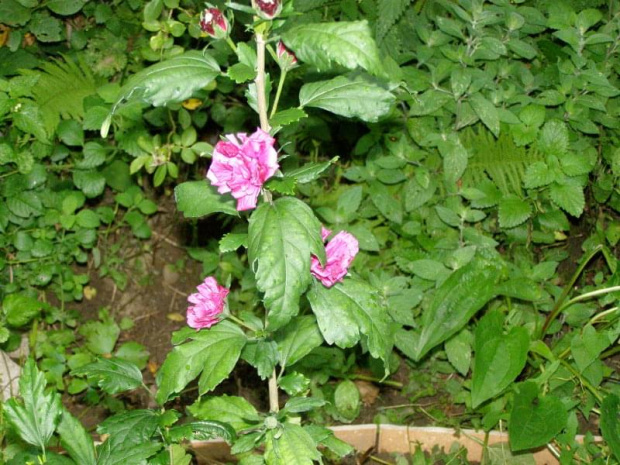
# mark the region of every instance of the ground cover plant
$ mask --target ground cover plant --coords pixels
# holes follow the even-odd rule
[[[324,426],[357,419],[363,399],[354,379],[401,387],[411,402],[381,411],[374,419],[409,423],[421,411],[437,424],[509,431],[509,450],[487,450],[486,463],[532,463],[531,452],[545,446],[563,463],[617,463],[620,459],[618,317],[619,166],[618,129],[618,47],[620,30],[618,2],[470,0],[252,1],[205,4],[191,1],[37,2],[9,0],[1,6],[0,134],[2,314],[0,342],[7,353],[26,341],[32,355],[24,363],[17,396],[2,405],[3,460],[8,463],[191,464],[186,440],[223,437],[243,464],[305,464],[337,459],[353,452]],[[150,217],[161,214],[157,201],[172,197],[193,231],[189,256],[203,264],[188,303],[186,327],[171,334],[172,346],[153,383],[143,375],[149,355],[140,344],[117,341],[133,323],[102,310],[95,321],[81,322],[77,304],[90,290],[85,265],[123,290],[129,277],[123,263],[124,246],[151,238]],[[112,414],[96,427],[104,439],[97,447],[86,430],[61,402],[60,391],[104,404]],[[216,390],[234,370],[251,368],[269,400],[261,405]],[[121,396],[141,391],[148,402],[129,410]],[[417,407],[416,400],[427,395],[440,400],[427,409]],[[411,375],[404,386],[389,377],[404,368]],[[417,453],[405,460],[425,464],[437,459]],[[199,238],[200,224],[210,226],[207,238]],[[465,460],[459,450],[445,460]]]

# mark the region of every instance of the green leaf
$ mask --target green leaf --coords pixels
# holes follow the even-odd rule
[[[297,372],[292,372],[280,378],[278,382],[278,386],[290,396],[301,395],[307,392],[310,386],[310,379],[303,375]]]
[[[531,205],[526,201],[516,196],[508,195],[502,198],[499,203],[499,219],[500,227],[505,228],[510,228],[515,227],[523,223],[530,218],[532,211]]]
[[[363,76],[348,77],[344,76],[339,76],[331,80],[306,84],[302,86],[299,97],[301,107],[317,107],[345,117],[360,119],[367,122],[376,122],[381,117],[389,113],[395,100],[394,96],[386,89],[367,77]]]
[[[544,296],[539,286],[533,280],[526,278],[513,278],[499,284],[496,288],[497,294],[526,301],[534,302],[539,300]],[[532,277],[533,273],[528,275]]]
[[[525,188],[530,189],[546,186],[555,180],[555,174],[544,161],[537,161],[527,167],[523,182]]]
[[[162,448],[162,443],[151,443],[147,442],[139,444],[129,444],[110,438],[101,445],[97,447],[97,465],[126,465],[131,464],[142,465],[146,465],[146,460]]]
[[[410,265],[411,266],[411,270],[415,275],[427,280],[438,281],[442,281],[449,273],[447,268],[440,262],[428,259],[413,260]]]
[[[76,186],[89,198],[97,197],[103,193],[105,186],[105,178],[103,174],[96,170],[73,170],[73,180]]]
[[[361,408],[361,398],[359,390],[354,382],[350,380],[345,380],[339,383],[334,393],[334,406],[337,412],[338,420],[348,423],[356,419],[360,412]]]
[[[509,437],[511,450],[516,451],[531,449],[543,446],[553,439],[566,425],[568,414],[564,405],[560,399],[550,395],[543,397],[539,396],[538,388],[535,382],[530,381],[518,385],[510,414],[509,429]]]
[[[404,13],[412,0],[378,0],[377,7],[378,11],[377,18],[377,24],[376,26],[378,39],[381,40]]]
[[[307,315],[294,318],[285,326],[275,333],[274,338],[277,344],[277,348],[279,355],[279,363],[283,368],[289,365],[292,365],[307,355],[315,348],[321,345],[323,340],[317,324],[314,317]]]
[[[38,370],[34,360],[30,357],[24,365],[19,382],[21,396],[23,400],[22,405],[14,398],[9,399],[4,406],[4,411],[9,421],[23,440],[43,450],[53,434],[60,419],[61,411],[61,401],[60,396],[56,391],[45,392],[46,384],[44,374]]]
[[[315,280],[308,293],[308,299],[317,319],[320,330],[327,344],[334,344],[342,348],[353,347],[364,335],[368,350],[373,357],[382,359],[386,366],[386,371],[393,342],[389,315],[386,308],[380,303],[377,293],[368,283],[351,278],[347,278],[342,282],[329,288]]]
[[[472,379],[472,408],[476,407],[500,393],[512,383],[525,367],[529,345],[529,335],[526,329],[522,327],[515,327],[507,334],[503,335],[503,315],[498,311],[493,311],[486,314],[479,322],[475,334],[475,355]]]
[[[273,341],[258,340],[260,341],[250,341],[244,348],[241,357],[257,370],[259,377],[264,380],[270,377],[278,361],[278,353],[276,343]]]
[[[579,217],[582,213],[585,206],[585,198],[582,186],[575,182],[566,180],[564,184],[553,183],[550,188],[550,197],[555,204],[574,217]]]
[[[81,423],[66,410],[63,409],[61,422],[58,426],[58,432],[60,436],[60,442],[63,447],[77,464],[84,465],[96,465],[95,450],[93,440]]]
[[[472,353],[472,342],[473,338],[471,332],[465,329],[464,329],[448,340],[445,344],[445,350],[449,361],[457,370],[462,376],[466,376],[470,368]]]
[[[255,79],[256,75],[256,70],[248,65],[241,63],[236,63],[228,68],[227,73],[228,77],[233,80],[238,84],[239,84]]]
[[[615,456],[617,460],[620,460],[620,426],[619,411],[620,399],[614,394],[608,394],[602,403],[601,408],[600,427],[602,436],[608,444],[612,452]]]
[[[548,155],[554,155],[560,158],[567,152],[568,148],[569,139],[567,126],[564,122],[557,120],[551,120],[544,124],[539,137],[538,146],[542,152]]]
[[[3,312],[6,317],[6,322],[11,326],[19,328],[29,323],[30,321],[38,316],[43,306],[38,300],[23,294],[9,294],[3,299],[2,306]]]
[[[302,184],[308,183],[314,181],[319,178],[321,174],[327,170],[332,164],[336,163],[339,157],[335,157],[326,162],[316,163],[308,163],[296,169],[287,172],[285,176],[295,179],[297,183]]]
[[[498,273],[497,267],[487,263],[474,260],[467,265],[457,270],[448,277],[436,291],[429,309],[423,315],[421,333],[415,346],[411,350],[415,360],[419,360],[433,348],[449,338],[463,328],[472,317],[490,300],[495,296],[495,286]]]
[[[80,11],[86,2],[85,0],[48,0],[45,5],[49,9],[55,13],[63,16],[67,16],[72,15]]]
[[[219,194],[216,188],[212,186],[207,180],[203,181],[192,181],[181,183],[175,187],[175,199],[179,210],[188,218],[196,218],[205,216],[216,212],[223,213],[230,215],[238,216],[234,200],[231,196]]]
[[[285,126],[292,123],[296,122],[302,119],[307,117],[306,112],[299,108],[291,108],[276,113],[273,117],[270,118],[269,122],[272,127],[278,127]]]
[[[300,413],[310,411],[321,407],[326,404],[326,400],[321,398],[315,397],[291,397],[286,403],[284,408],[287,412],[296,413]]]
[[[477,93],[470,96],[469,101],[476,114],[487,128],[497,137],[499,137],[500,129],[500,124],[498,112],[496,107],[480,93]]]
[[[403,210],[401,202],[391,194],[387,187],[379,182],[374,181],[369,184],[369,192],[371,200],[384,217],[398,224],[402,224]]]
[[[443,158],[444,178],[448,183],[456,183],[461,177],[467,167],[468,161],[468,153],[456,134],[450,134],[446,140],[441,140],[438,144],[438,148],[440,153]]]
[[[113,351],[120,334],[120,329],[114,321],[108,318],[103,321],[90,321],[80,326],[79,333],[86,338],[86,347],[92,352],[99,355],[105,355],[109,354]]]
[[[135,364],[116,358],[107,359],[103,358],[72,371],[72,375],[86,375],[90,381],[96,381],[99,387],[109,394],[115,394],[126,391],[136,389],[142,385],[142,374]]]
[[[29,21],[31,17],[31,10],[21,5],[15,0],[3,0],[0,4],[0,17],[4,23],[10,26],[23,25]]]
[[[267,465],[313,465],[314,462],[320,460],[321,456],[317,449],[316,444],[312,438],[301,426],[290,423],[284,423],[277,429],[269,430],[267,433],[264,458]]]
[[[197,91],[205,87],[220,75],[220,68],[216,61],[205,52],[197,51],[189,51],[144,69],[130,77],[123,87],[109,117],[113,114],[121,103],[137,100],[156,106],[162,106],[169,103],[181,102],[189,98]],[[101,132],[102,137],[107,137],[107,131],[105,123]]]
[[[245,233],[228,233],[223,236],[219,243],[220,253],[225,253],[235,251],[241,247],[248,248],[248,235]]]
[[[333,62],[348,69],[362,68],[374,75],[380,75],[384,74],[382,63],[380,59],[377,47],[369,27],[367,21],[343,22],[304,24],[291,28],[282,35],[282,39],[288,48],[294,52],[299,60],[313,65],[320,70],[325,70],[330,68]]]
[[[125,444],[139,444],[147,442],[153,435],[159,426],[160,414],[154,410],[150,410],[136,409],[138,410],[124,411],[116,414],[106,419],[98,425],[97,430],[98,434],[107,434],[113,436],[115,442],[117,437],[122,439]]]
[[[292,197],[282,197],[271,204],[263,203],[250,216],[248,233],[249,237],[248,258],[256,277],[258,289],[264,293],[263,301],[268,311],[268,325],[271,330],[275,330],[283,326],[299,312],[299,299],[311,282],[310,265],[310,258],[312,254],[324,261],[325,249],[320,234],[320,223],[312,211],[304,202]]]
[[[39,107],[35,103],[26,102],[18,104],[17,111],[13,112],[13,124],[19,129],[27,133],[34,135],[40,142],[47,143],[48,139],[48,135],[45,129],[45,125],[42,118]]]
[[[65,145],[74,146],[82,146],[84,143],[84,132],[79,122],[74,120],[64,120],[59,123],[57,130],[57,135]]]
[[[175,347],[168,355],[160,371],[159,389],[156,398],[159,404],[164,404],[172,394],[179,393],[194,379],[200,374],[199,385],[199,394],[201,395],[213,389],[228,376],[236,364],[241,352],[247,341],[246,335],[235,325],[227,321],[223,321],[209,329],[203,330],[190,335],[191,341]]]
[[[236,431],[230,424],[219,421],[211,420],[204,420],[202,421],[194,421],[189,423],[185,423],[174,427],[169,430],[170,437],[172,441],[180,441],[184,439],[203,441],[219,438],[223,438],[230,443],[236,439]]]
[[[238,431],[256,426],[261,419],[255,408],[245,399],[241,397],[224,395],[215,397],[207,397],[196,402],[187,409],[192,415],[201,420],[216,420],[224,422],[231,425],[234,429]]]
[[[43,210],[43,206],[37,193],[30,191],[25,191],[17,194],[6,199],[6,204],[11,213],[19,217],[28,218],[31,216],[38,216],[42,214]]]

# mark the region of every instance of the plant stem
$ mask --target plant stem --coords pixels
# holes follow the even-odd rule
[[[271,111],[270,116],[272,119],[276,112],[283,87],[287,74],[287,70],[282,70],[280,77],[278,86],[276,94]]]
[[[592,250],[588,255],[583,258],[577,269],[565,287],[562,293],[558,299],[553,309],[549,314],[546,319],[539,335],[539,339],[543,339],[550,325],[564,308],[562,305],[567,297],[578,278],[586,266],[595,255],[602,250],[603,246],[599,245]]]
[[[381,384],[399,389],[403,389],[404,386],[403,383],[397,382],[398,381],[382,380],[369,376],[358,374],[350,376],[351,379],[355,379],[359,380],[372,382],[374,383]]]
[[[258,111],[259,115],[261,129],[266,132],[269,132],[270,128],[268,120],[266,95],[265,92],[265,58],[266,44],[265,39],[262,33],[258,32],[256,33],[257,53],[257,75],[255,81],[257,96]]]
[[[569,371],[573,374],[586,389],[590,391],[599,402],[603,402],[603,398],[597,388],[591,384],[576,370],[567,362],[563,360],[560,360],[561,364]]]
[[[230,37],[227,37],[226,40],[227,43],[231,48],[236,55],[237,53],[237,48],[235,44]]]
[[[279,398],[277,382],[277,375],[275,367],[270,378],[268,386],[269,390],[269,396],[270,412],[275,413],[279,412]]]

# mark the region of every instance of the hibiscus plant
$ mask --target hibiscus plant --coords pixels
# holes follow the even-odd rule
[[[226,379],[241,359],[252,365],[268,386],[269,412],[260,412],[244,398],[229,396],[200,398],[190,409],[194,416],[214,427],[218,421],[232,425],[236,431],[226,436],[233,443],[232,452],[245,458],[243,463],[304,464],[322,460],[319,448],[327,448],[338,454],[347,454],[351,448],[335,438],[328,428],[301,425],[300,414],[325,405],[325,400],[308,396],[310,380],[294,370],[295,364],[323,343],[349,349],[360,342],[371,357],[382,360],[388,375],[387,363],[393,346],[392,323],[375,287],[348,270],[359,249],[357,239],[347,231],[328,231],[305,201],[294,196],[297,185],[317,180],[336,160],[282,169],[277,138],[282,128],[307,116],[304,107],[317,107],[343,116],[375,121],[390,111],[393,99],[369,26],[365,21],[295,25],[292,2],[277,0],[253,0],[251,7],[229,2],[226,12],[208,4],[201,15],[199,25],[208,40],[228,45],[239,60],[223,72],[207,48],[174,56],[129,78],[113,111],[102,127],[102,135],[106,137],[117,110],[127,101],[136,99],[157,106],[182,102],[223,75],[247,87],[248,104],[258,113],[259,126],[251,133],[224,134],[213,149],[206,178],[177,185],[175,192],[178,208],[188,217],[202,217],[216,212],[238,217],[239,225],[219,242],[221,252],[245,251],[261,307],[252,311],[227,306],[228,293],[240,284],[235,282],[219,283],[213,275],[206,278],[188,300],[187,327],[173,334],[173,349],[159,371],[156,401],[162,406],[179,395],[198,377],[198,396],[206,395]],[[282,110],[277,107],[288,72],[302,64],[312,71],[329,71],[331,79],[303,85],[300,92],[300,106]],[[236,9],[240,16],[252,14],[247,29],[253,31],[253,41],[235,44],[230,35]],[[273,99],[266,64],[270,55],[279,69],[279,83]],[[354,93],[369,93],[368,108],[356,108],[347,98]],[[382,96],[381,102],[372,102],[372,94]],[[287,396],[286,402],[279,401],[282,390]],[[260,447],[264,454],[252,453]]]

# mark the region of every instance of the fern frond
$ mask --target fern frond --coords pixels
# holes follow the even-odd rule
[[[463,177],[463,182],[468,185],[474,187],[481,184],[484,180],[491,179],[498,188],[504,195],[513,194],[523,197],[522,183],[527,167],[537,161],[544,161],[543,154],[534,149],[517,146],[509,134],[502,132],[499,138],[495,138],[487,129],[481,128],[477,131],[469,128],[459,134],[463,145],[474,155],[468,160],[468,165]]]
[[[22,74],[39,74],[40,78],[37,85],[33,89],[33,95],[39,107],[48,134],[54,133],[61,117],[65,119],[80,119],[84,117],[83,98],[96,93],[96,82],[91,72],[83,62],[78,63],[69,59],[62,60],[58,59],[41,65],[41,71],[23,70]]]
[[[376,29],[377,39],[380,41],[401,17],[405,12],[407,8],[412,2],[412,0],[378,0],[378,5]]]

